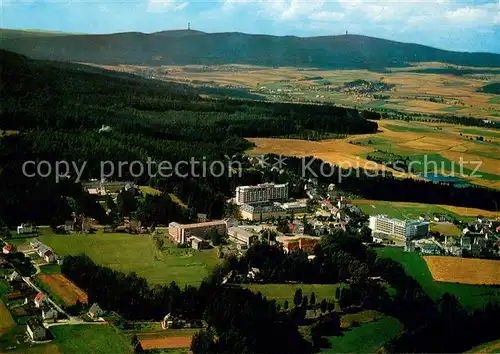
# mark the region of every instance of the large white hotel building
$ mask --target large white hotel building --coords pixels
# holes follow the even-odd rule
[[[370,216],[369,221],[369,228],[375,233],[380,233],[403,238],[409,240],[427,236],[429,229],[429,223],[416,220],[402,220],[389,218],[385,215],[377,215],[375,216]]]
[[[236,195],[235,200],[237,205],[247,204],[258,203],[271,202],[269,201],[288,199],[288,183],[283,184],[265,183],[252,186],[238,186],[236,189]]]

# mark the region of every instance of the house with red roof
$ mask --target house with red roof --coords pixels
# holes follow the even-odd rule
[[[3,248],[3,252],[4,254],[8,254],[12,252],[13,252],[14,248],[15,247],[11,244],[7,244],[9,243],[5,244]]]
[[[34,300],[35,305],[38,309],[39,308],[48,302],[48,298],[47,297],[44,293],[40,292],[36,295],[36,296]]]

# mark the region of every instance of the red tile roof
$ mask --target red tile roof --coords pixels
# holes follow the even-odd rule
[[[41,301],[45,295],[45,294],[41,292],[37,294],[35,298],[35,302],[37,302],[37,303]]]

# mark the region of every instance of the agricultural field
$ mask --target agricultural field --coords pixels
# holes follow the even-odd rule
[[[436,170],[443,175],[452,175],[460,179],[465,184],[469,183],[494,188],[500,188],[500,138],[494,135],[499,133],[491,129],[475,128],[473,132],[463,133],[464,127],[448,124],[435,124],[419,122],[408,122],[392,120],[378,120],[380,131],[375,134],[364,134],[345,138],[319,141],[309,141],[293,139],[255,138],[248,139],[256,145],[249,153],[254,154],[274,153],[289,156],[307,157],[311,156],[343,167],[364,168],[369,170],[388,171],[399,177],[422,178],[419,174],[425,171],[432,172]],[[381,154],[407,156],[411,162],[411,173],[395,170],[380,163],[368,160],[366,156]],[[483,141],[475,138],[482,137]]]
[[[13,318],[5,304],[4,304],[2,300],[0,300],[0,336],[7,332],[10,329],[16,325],[16,323]]]
[[[335,293],[337,288],[347,286],[343,284],[247,284],[246,287],[254,292],[261,292],[263,296],[264,296],[270,300],[275,299],[282,307],[285,300],[288,300],[290,308],[293,306],[293,300],[295,292],[298,288],[302,289],[302,293],[310,298],[311,293],[314,292],[317,303],[321,302],[324,297],[328,301],[336,301]]]
[[[210,270],[219,262],[215,249],[199,251],[179,248],[167,240],[162,251],[157,249],[151,235],[133,235],[122,233],[105,233],[101,230],[95,234],[85,235],[76,234],[66,235],[55,235],[47,232],[40,237],[40,241],[53,248],[56,253],[63,255],[76,255],[84,253],[97,263],[126,273],[136,272],[138,276],[144,277],[152,284],[168,284],[174,280],[179,286],[190,285],[197,285],[208,275]]]
[[[484,308],[488,302],[496,302],[500,301],[500,288],[485,285],[465,284],[460,284],[440,282],[434,280],[425,260],[418,253],[404,252],[403,248],[391,247],[376,248],[378,257],[388,257],[400,263],[408,274],[418,281],[422,287],[431,298],[435,300],[439,299],[445,292],[455,295],[464,307],[472,309]]]
[[[384,214],[394,218],[405,219],[413,219],[417,218],[421,215],[426,215],[430,217],[435,213],[444,215],[448,215],[459,220],[469,221],[478,216],[479,215],[494,219],[497,217],[497,213],[495,212],[472,208],[447,206],[447,205],[415,203],[409,202],[396,202],[360,199],[358,200],[353,200],[352,203],[361,209],[366,214],[371,215]],[[456,232],[455,228],[449,228],[448,231]],[[434,226],[437,228],[436,231],[439,231],[439,226]]]
[[[358,327],[352,327],[344,331],[342,336],[335,336],[327,337],[328,341],[330,344],[330,348],[321,349],[321,353],[375,353],[379,351],[387,341],[396,336],[403,328],[401,324],[397,319],[387,316],[375,320],[377,321],[362,324]]]
[[[40,281],[49,289],[51,294],[53,294],[59,298],[67,305],[75,305],[78,301],[81,303],[88,303],[88,298],[86,293],[72,282],[64,276],[60,274],[54,274],[48,275],[44,274],[39,276]]]
[[[83,324],[79,325],[70,325],[52,326],[50,329],[55,339],[53,343],[57,345],[62,353],[101,353],[118,354],[133,353],[129,339],[123,334],[118,331],[113,325],[103,324],[86,325]]]
[[[199,329],[182,329],[180,330],[162,330],[150,332],[136,333],[140,341],[142,346],[144,350],[157,349],[183,349],[190,348],[191,344],[192,337]]]
[[[469,258],[442,256],[425,256],[424,259],[435,281],[468,284],[477,284],[500,285],[500,261],[496,260],[477,259]]]

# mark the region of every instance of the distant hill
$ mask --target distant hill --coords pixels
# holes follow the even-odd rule
[[[167,65],[184,65],[188,64],[207,65],[235,63],[268,66],[310,67],[340,69],[381,69],[387,67],[404,66],[411,62],[441,62],[464,66],[489,67],[500,67],[500,55],[488,53],[467,53],[446,51],[421,45],[403,43],[364,36],[352,35],[313,37],[303,38],[291,36],[284,37],[238,33],[208,33],[192,30],[165,31],[148,34],[136,32],[119,33],[102,35],[42,34],[30,35],[24,32],[21,37],[11,30],[7,33],[2,32],[1,48],[27,55],[34,58],[86,62],[111,65],[122,64]]]

